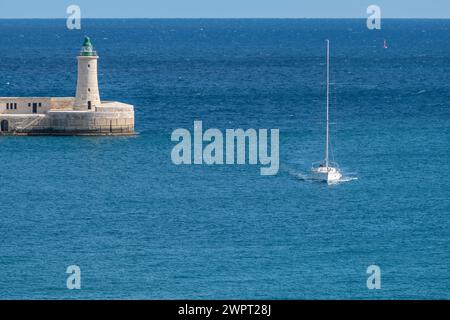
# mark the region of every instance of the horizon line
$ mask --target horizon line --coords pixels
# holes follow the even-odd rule
[[[103,20],[121,19],[134,20],[200,20],[198,19],[207,20],[255,20],[259,19],[264,20],[330,20],[367,20],[367,17],[82,17],[82,19]],[[0,20],[67,20],[67,17],[0,17]],[[435,17],[385,17],[381,20],[450,20],[450,17],[441,18]]]

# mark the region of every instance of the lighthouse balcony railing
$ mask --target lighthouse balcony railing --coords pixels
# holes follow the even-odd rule
[[[97,56],[97,52],[93,50],[81,50],[80,52],[80,56]]]

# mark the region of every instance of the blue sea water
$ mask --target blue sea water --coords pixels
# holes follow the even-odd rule
[[[450,299],[450,175],[449,128],[450,20],[383,20],[382,30],[368,30],[363,20],[82,20],[82,30],[67,30],[65,20],[0,20],[0,96],[71,96],[75,95],[76,57],[85,35],[90,35],[99,54],[99,79],[101,99],[123,101],[135,105],[137,137],[0,137],[0,299],[128,299],[231,298],[272,299]],[[204,128],[280,128],[280,174],[268,178],[259,175],[259,166],[174,166],[171,161],[171,132],[176,128],[192,129],[194,120],[202,120]],[[300,180],[313,162],[323,159],[325,88],[325,41],[328,37],[332,46],[332,95],[331,104],[333,155],[346,174],[358,179],[333,186]],[[66,289],[66,267],[74,264],[81,267],[82,290]],[[366,268],[374,263],[382,269],[382,290],[368,290]],[[382,48],[385,38],[390,48]]]

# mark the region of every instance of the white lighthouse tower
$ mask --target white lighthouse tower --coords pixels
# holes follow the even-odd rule
[[[83,46],[77,58],[78,62],[78,72],[76,96],[74,106],[74,110],[90,110],[95,111],[95,108],[101,105],[101,104],[98,86],[97,67],[97,61],[98,57],[89,37],[85,37]]]

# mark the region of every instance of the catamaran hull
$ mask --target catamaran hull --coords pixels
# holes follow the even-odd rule
[[[313,171],[313,180],[321,181],[330,184],[336,183],[340,181],[342,177],[342,175],[339,171],[329,172],[321,172]]]

